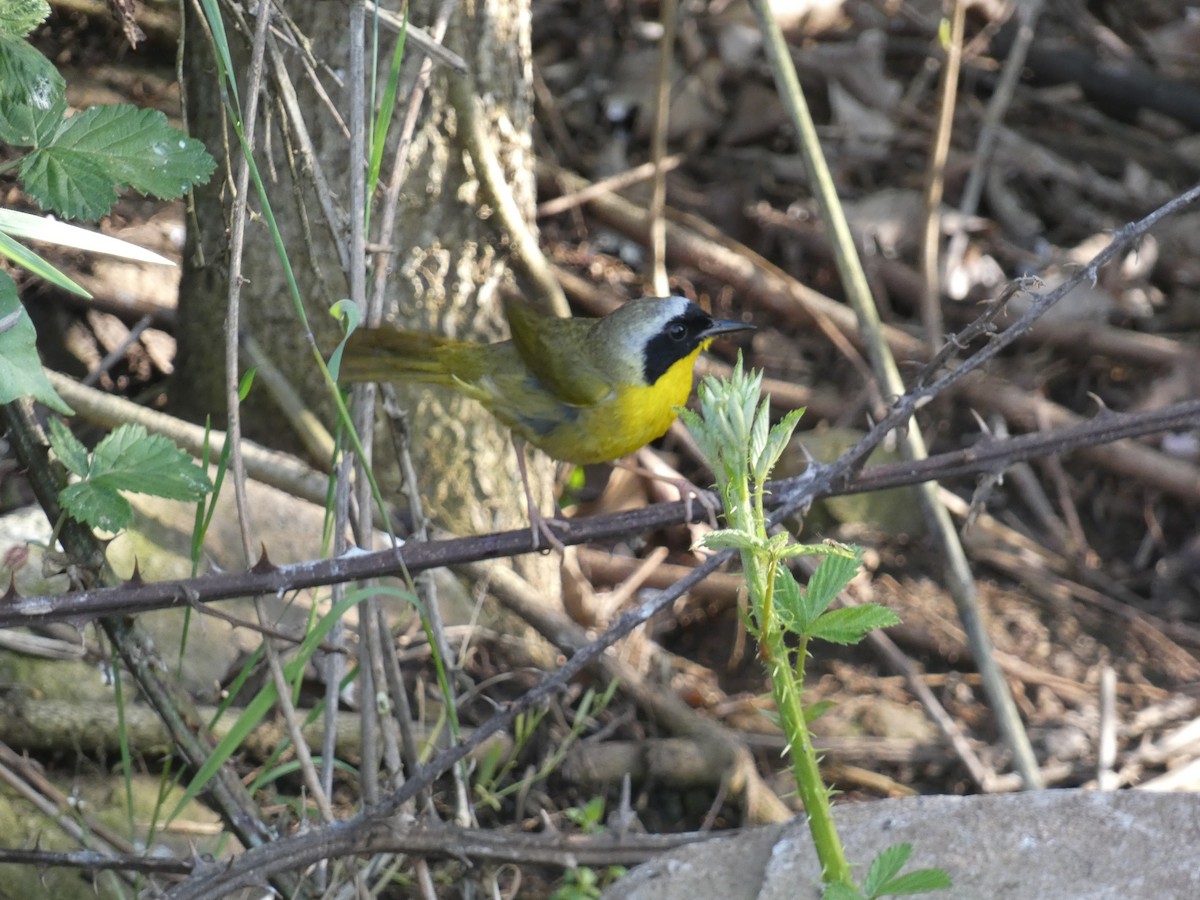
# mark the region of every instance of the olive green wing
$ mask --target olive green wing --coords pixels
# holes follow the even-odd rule
[[[590,345],[589,340],[593,319],[551,317],[538,312],[525,303],[515,300],[504,303],[514,344],[521,358],[542,384],[562,402],[576,406],[588,406],[598,402],[611,392],[612,386],[593,361],[593,354],[604,350]]]

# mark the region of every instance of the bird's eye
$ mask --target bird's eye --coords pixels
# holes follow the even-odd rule
[[[667,333],[670,338],[675,341],[681,341],[686,338],[688,332],[686,326],[681,323],[673,323],[667,328]]]

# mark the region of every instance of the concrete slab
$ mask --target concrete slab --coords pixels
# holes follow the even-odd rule
[[[876,853],[899,842],[914,845],[909,869],[940,866],[950,874],[954,888],[925,896],[948,900],[1191,900],[1200,899],[1200,795],[1178,793],[1063,791],[984,796],[932,796],[856,804],[834,808],[840,835],[859,876]],[[799,820],[681,849],[635,869],[603,894],[607,900],[818,900],[819,869],[804,820]]]

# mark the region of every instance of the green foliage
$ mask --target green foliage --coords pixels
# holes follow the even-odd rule
[[[619,866],[608,866],[602,873],[590,867],[577,867],[564,872],[562,884],[550,895],[551,900],[592,900],[601,896],[603,889],[626,874],[626,868]],[[605,804],[603,796],[596,796],[580,807],[572,807],[564,810],[564,816],[585,834],[595,835],[605,832],[604,820]]]
[[[531,741],[546,715],[545,707],[518,716],[513,726],[513,749],[503,760],[498,751],[488,754],[478,767],[472,782],[478,803],[498,811],[503,799],[543,780],[559,768],[571,746],[593,725],[595,717],[610,705],[618,685],[612,681],[601,695],[590,688],[583,694],[575,711],[569,732],[555,748],[542,762],[538,769],[519,780],[505,784],[513,773],[523,750]]]
[[[872,604],[860,606],[853,606],[829,611],[821,615],[813,625],[810,632],[812,638],[842,645],[853,645],[861,641],[868,632],[877,628],[891,627],[900,623],[900,619],[891,610]]]
[[[874,900],[885,897],[919,894],[952,887],[949,876],[941,869],[929,868],[917,870],[903,875],[898,874],[911,857],[912,848],[911,844],[899,844],[888,848],[876,856],[861,887],[838,883],[826,885],[822,900]]]
[[[4,0],[0,5],[0,142],[26,151],[1,167],[6,170],[16,167],[27,196],[58,217],[95,219],[109,213],[121,190],[128,188],[163,199],[175,199],[210,177],[216,164],[203,145],[170,126],[161,112],[122,105],[92,107],[68,118],[64,80],[51,62],[24,39],[50,12],[45,0]],[[41,375],[34,339],[35,333],[27,318],[8,328],[3,327],[17,292],[7,275],[0,282],[0,376],[0,403],[30,395],[61,413],[71,412]],[[87,297],[87,292],[14,238],[25,237],[110,253],[124,242],[84,234],[81,230],[7,210],[0,210],[0,255],[66,290]],[[94,518],[122,518],[121,505],[108,496],[91,496],[85,487],[75,492],[82,509]]]
[[[195,185],[207,181],[216,166],[202,144],[170,126],[162,112],[121,104],[92,107],[59,123],[52,133],[33,143],[35,147],[23,160],[20,171],[28,193],[43,207],[68,218],[97,218],[106,215],[118,198],[118,190],[128,188],[166,200],[181,196]]]
[[[590,867],[580,867],[568,870],[564,873],[563,882],[550,896],[550,900],[594,900],[602,895],[604,888],[614,882],[626,873],[626,868],[619,866],[609,866],[601,873]]]
[[[0,404],[11,402],[22,396],[31,396],[60,413],[69,414],[73,412],[56,393],[43,372],[36,349],[34,327],[18,298],[15,282],[6,274],[0,271]]]
[[[912,851],[911,844],[899,844],[882,851],[872,863],[863,885],[863,891],[870,898],[915,894],[951,887],[950,880],[944,871],[937,869],[921,869],[903,875],[899,874],[910,858]]]
[[[595,796],[582,807],[570,807],[563,812],[566,818],[580,829],[584,834],[596,834],[603,831],[604,821],[605,802],[603,796]]]
[[[0,7],[0,35],[23,37],[39,25],[49,16],[50,7],[46,0],[6,0]]]
[[[0,254],[26,270],[64,290],[90,299],[91,295],[83,288],[44,259],[15,240],[11,235],[0,229]],[[32,339],[26,344],[30,348],[34,347]]]
[[[207,181],[216,165],[202,144],[170,126],[162,113],[125,104],[91,107],[71,117],[66,117],[65,82],[49,61],[24,40],[11,34],[0,34],[0,140],[15,147],[30,148],[20,161],[19,171],[27,193],[44,208],[64,218],[98,218],[108,213],[118,198],[118,191],[127,188],[163,199],[177,199],[195,185]]]
[[[104,438],[90,455],[59,419],[52,419],[50,425],[51,445],[63,465],[81,480],[64,488],[58,495],[64,510],[73,517],[92,526],[112,532],[127,527],[132,520],[132,508],[120,491],[155,495],[174,500],[195,501],[202,499],[212,487],[207,476],[194,461],[163,436],[149,435],[141,425],[124,425]]]
[[[864,896],[927,891],[950,885],[948,877],[938,869],[898,875],[912,849],[904,846],[883,852],[872,866],[862,892],[855,886],[830,810],[830,792],[822,781],[808,724],[827,708],[821,705],[806,708],[802,701],[805,665],[812,639],[841,644],[857,644],[870,630],[899,623],[893,612],[875,604],[830,608],[856,574],[861,562],[861,551],[831,542],[818,545],[796,545],[785,532],[769,536],[764,511],[765,482],[788,445],[801,413],[796,410],[771,427],[769,398],[760,401],[761,375],[743,372],[740,358],[731,377],[726,382],[707,377],[699,387],[700,413],[680,412],[714,470],[729,527],[709,534],[700,543],[708,549],[739,551],[751,596],[751,631],[760,643],[760,654],[771,678],[779,725],[784,732],[795,777],[822,869],[827,900],[863,900]],[[799,556],[823,557],[803,589],[785,562]]]
[[[0,141],[16,146],[31,146],[37,144],[62,121],[66,110],[65,93],[65,81],[50,61],[23,39],[9,34],[0,34]]]
[[[232,756],[270,712],[277,698],[275,682],[269,678],[256,695],[242,711],[235,723],[217,745],[210,756],[196,773],[168,818],[169,822],[177,817],[187,804],[204,790],[217,772]],[[336,623],[352,608],[373,593],[393,593],[414,603],[416,599],[407,593],[379,587],[350,592],[315,623],[295,650],[292,658],[283,667],[285,681],[292,682],[301,677],[311,658]]]

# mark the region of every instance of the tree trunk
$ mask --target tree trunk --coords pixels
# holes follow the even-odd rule
[[[507,333],[496,287],[504,272],[496,229],[477,210],[478,186],[456,138],[456,117],[446,98],[448,70],[437,66],[408,156],[408,172],[392,247],[386,319],[407,327],[483,341],[502,339]],[[414,459],[427,510],[435,523],[462,535],[526,524],[525,502],[508,433],[476,404],[443,389],[397,385],[409,407]],[[528,0],[488,0],[459,7],[450,25],[453,46],[471,65],[492,139],[522,208],[532,212],[530,13]],[[180,298],[178,367],[171,400],[192,417],[223,413],[225,389],[219,337],[224,326],[229,273],[226,243],[231,193],[228,181],[216,179],[197,195]],[[331,229],[322,216],[311,174],[300,170],[299,155],[289,159],[290,138],[273,86],[262,101],[258,158],[319,344],[328,352],[340,335],[327,309],[349,293]],[[310,355],[265,224],[257,217],[247,228],[242,315],[243,331],[254,335],[315,411],[332,429],[332,408]],[[304,75],[296,51],[289,54],[291,74],[320,162],[347,216],[347,142],[338,122]],[[220,102],[191,8],[187,3],[189,42],[184,57],[187,110],[192,133],[205,140],[220,160],[224,155]],[[287,13],[308,36],[318,71],[347,71],[346,5],[332,3],[287,4]],[[246,434],[277,446],[290,431],[266,392],[256,388],[242,407]],[[394,499],[399,481],[388,442],[379,442],[375,468]],[[403,119],[403,104],[422,59],[409,41],[395,122]],[[530,560],[524,571],[544,590],[554,582],[548,560]],[[531,470],[535,494],[546,505],[551,467],[543,460]],[[437,9],[431,1],[410,5],[412,24],[428,27]],[[345,116],[345,93],[326,74],[322,77],[334,106]],[[384,83],[394,35],[382,34],[380,84]],[[382,180],[388,179],[392,156],[385,154]]]

